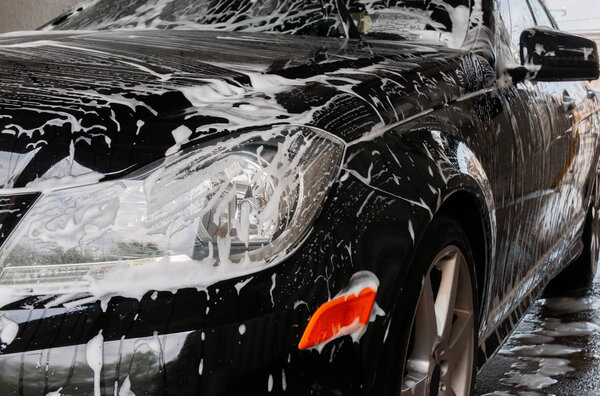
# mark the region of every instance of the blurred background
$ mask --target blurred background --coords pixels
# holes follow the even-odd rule
[[[75,5],[81,2],[81,0],[0,0],[0,33],[21,30],[31,30],[40,26],[59,15],[65,12]]]
[[[589,37],[595,40],[600,48],[600,0],[544,0],[561,29]],[[600,80],[596,80],[592,85],[595,89],[600,89]]]

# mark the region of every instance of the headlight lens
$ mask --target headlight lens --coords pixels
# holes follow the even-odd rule
[[[0,256],[0,286],[9,286],[30,294],[57,294],[63,292],[84,292],[91,286],[118,273],[125,275],[132,268],[155,267],[154,272],[163,272],[164,287],[153,283],[139,290],[165,290],[197,286],[198,278],[190,274],[179,285],[167,278],[170,271],[181,269],[201,274],[209,270],[220,272],[222,278],[237,276],[271,265],[290,251],[304,235],[320,209],[327,192],[338,173],[343,153],[343,144],[329,135],[313,129],[297,127],[283,127],[268,131],[232,136],[219,142],[172,155],[124,179],[56,191],[42,195],[26,215],[6,243]],[[113,294],[129,294],[114,289]]]

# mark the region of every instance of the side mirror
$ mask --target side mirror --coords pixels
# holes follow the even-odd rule
[[[551,29],[538,27],[525,30],[520,37],[520,52],[521,62],[531,80],[542,81],[571,81],[594,80],[600,78],[600,67],[597,47],[595,42],[584,37]]]

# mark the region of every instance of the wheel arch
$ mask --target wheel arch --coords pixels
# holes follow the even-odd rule
[[[480,312],[483,306],[483,302],[487,285],[488,273],[489,248],[490,244],[488,227],[486,225],[485,215],[480,202],[474,193],[464,190],[457,190],[449,195],[440,207],[436,213],[444,213],[451,216],[461,223],[467,233],[467,237],[471,245],[472,252],[475,263],[477,294]]]
[[[491,183],[486,172],[485,160],[477,155],[483,150],[472,145],[465,132],[459,126],[445,125],[436,117],[432,116],[426,119],[403,126],[372,141],[350,146],[346,154],[348,158],[344,164],[344,170],[379,193],[388,193],[397,199],[402,208],[398,210],[398,224],[403,228],[407,223],[412,241],[412,248],[407,250],[402,262],[411,262],[414,251],[436,214],[441,211],[451,212],[467,229],[469,239],[472,243],[477,264],[477,291],[479,299],[481,328],[485,331],[486,315],[489,310],[489,296],[495,271],[496,237],[495,201]],[[397,289],[402,289],[404,281],[401,273],[397,281]],[[414,178],[403,177],[407,174]],[[393,154],[401,151],[402,155]]]
[[[486,359],[485,354],[481,354],[482,336],[485,332],[490,303],[490,294],[494,280],[496,229],[494,194],[484,166],[471,145],[456,131],[450,132],[434,127],[425,128],[421,127],[406,132],[403,138],[410,150],[405,151],[401,171],[410,169],[434,171],[420,171],[418,185],[409,180],[402,180],[398,186],[382,183],[375,177],[370,179],[369,185],[381,192],[389,192],[397,196],[408,197],[402,203],[407,209],[401,211],[409,217],[399,219],[400,228],[404,226],[406,220],[410,219],[414,228],[413,253],[420,243],[427,229],[436,216],[443,213],[453,216],[464,228],[471,246],[474,260],[478,302],[479,338],[477,365]],[[394,317],[401,317],[396,311],[403,301],[398,299],[394,305],[389,305],[391,314],[381,333],[384,337],[384,344]],[[385,384],[388,377],[384,374],[375,375],[376,389],[382,389],[383,394],[390,393]],[[397,280],[397,290],[401,291],[408,286],[403,274]],[[366,169],[371,162],[361,161],[365,169],[353,173],[369,174]],[[383,352],[382,367],[388,365],[387,352]],[[401,262],[411,262],[414,258],[410,252]],[[396,346],[391,339],[386,339],[392,350]],[[431,188],[418,190],[418,186],[429,184]],[[377,175],[378,170],[372,170],[370,174]],[[422,197],[421,205],[416,205]],[[413,167],[406,166],[409,162]],[[414,195],[408,195],[414,191]]]

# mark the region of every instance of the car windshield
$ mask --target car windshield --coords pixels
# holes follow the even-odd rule
[[[180,29],[263,32],[334,37],[347,37],[349,28],[365,37],[396,40],[419,40],[431,42],[441,42],[452,47],[459,47],[465,36],[469,22],[471,0],[449,0],[445,2],[436,0],[351,0],[346,2],[334,0],[93,0],[83,4],[43,28],[47,30],[159,29]],[[355,31],[350,24],[357,26]]]

